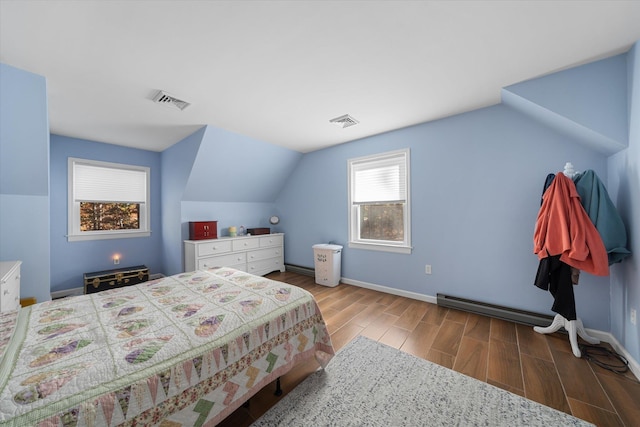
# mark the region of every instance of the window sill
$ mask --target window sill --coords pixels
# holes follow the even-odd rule
[[[351,242],[348,244],[349,248],[379,251],[406,254],[411,254],[412,250],[412,246],[402,246],[379,244]]]
[[[74,235],[68,235],[66,236],[69,242],[81,241],[100,240],[112,239],[131,238],[149,237],[152,233],[149,231],[121,231],[117,232],[96,232],[86,233]]]

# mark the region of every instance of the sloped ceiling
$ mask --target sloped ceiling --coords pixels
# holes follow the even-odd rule
[[[628,66],[626,53],[514,85],[503,89],[502,98],[504,103],[542,122],[547,125],[572,136],[586,145],[604,154],[611,155],[627,147],[629,138],[628,93],[628,71],[634,72],[633,68]]]
[[[207,126],[204,132],[182,197],[183,201],[249,202],[274,202],[285,182],[300,159],[301,153],[241,135]]]

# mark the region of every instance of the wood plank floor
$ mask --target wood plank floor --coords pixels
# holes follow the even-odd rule
[[[333,288],[315,285],[314,278],[290,272],[270,274],[266,277],[296,285],[311,292],[318,302],[331,334],[333,345],[337,351],[357,336],[362,335],[393,347],[588,421],[598,426],[640,426],[640,384],[630,371],[623,375],[613,373],[585,360],[573,356],[567,335],[559,333],[548,335],[536,334],[531,327],[441,307],[428,303],[343,284]],[[248,426],[281,398],[273,395],[275,386],[263,389],[252,398],[248,408],[240,408],[221,423],[222,426]],[[319,366],[314,360],[299,365],[281,379],[285,395]]]

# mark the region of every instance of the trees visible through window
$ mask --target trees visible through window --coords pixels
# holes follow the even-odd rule
[[[80,202],[80,231],[87,231],[110,230],[136,230],[140,228],[140,203],[110,203]]]
[[[70,158],[68,164],[69,181],[68,201],[69,205],[68,234],[68,241],[150,236],[149,221],[149,182],[150,169],[146,167]]]
[[[409,149],[348,160],[349,176],[349,203],[350,247],[407,253],[411,252],[410,239],[409,169]]]
[[[398,242],[404,241],[404,204],[400,203],[395,204],[365,205],[360,206],[360,238],[367,240],[384,240]]]

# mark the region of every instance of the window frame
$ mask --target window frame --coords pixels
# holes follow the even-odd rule
[[[68,223],[67,238],[69,242],[82,241],[127,238],[147,237],[151,235],[150,218],[150,167],[125,164],[70,157],[68,159],[68,193],[67,197],[68,207]],[[146,198],[144,202],[140,203],[139,214],[140,228],[133,230],[102,230],[80,231],[80,201],[75,201],[74,194],[74,173],[76,164],[114,169],[119,170],[132,170],[146,173]],[[113,203],[119,203],[119,201],[110,201]]]
[[[412,250],[411,241],[410,167],[410,151],[407,147],[406,149],[398,150],[360,157],[356,158],[348,159],[348,169],[347,173],[348,183],[348,218],[349,248],[382,251],[406,254],[410,254]],[[404,175],[405,187],[405,207],[403,215],[404,239],[402,242],[397,242],[385,240],[375,240],[359,239],[359,233],[360,222],[359,213],[359,204],[354,202],[355,182],[355,171],[358,165],[365,163],[371,163],[383,160],[396,158],[400,157],[404,159],[405,177]]]

